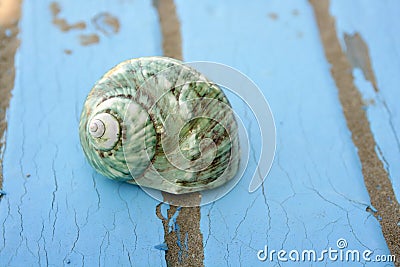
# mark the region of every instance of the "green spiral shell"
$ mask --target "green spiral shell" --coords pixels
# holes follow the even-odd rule
[[[209,81],[199,72],[180,61],[164,57],[146,57],[124,61],[110,70],[94,85],[84,105],[80,120],[79,131],[82,148],[90,164],[102,175],[115,180],[119,180],[176,194],[188,193],[218,187],[234,177],[238,169],[239,161],[239,145],[237,124],[229,103],[223,91],[215,84]]]

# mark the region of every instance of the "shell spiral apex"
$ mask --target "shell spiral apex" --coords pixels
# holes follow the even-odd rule
[[[86,99],[80,119],[79,132],[82,148],[90,164],[100,173],[109,178],[160,190],[175,194],[181,194],[215,188],[227,182],[235,176],[239,165],[239,143],[237,122],[228,100],[222,90],[196,70],[175,59],[163,57],[145,57],[125,61],[116,66],[104,75],[94,86]]]

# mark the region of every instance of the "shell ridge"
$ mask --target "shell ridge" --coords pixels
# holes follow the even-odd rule
[[[80,128],[80,138],[84,152],[92,166],[104,175],[114,179],[121,179],[127,182],[158,189],[172,193],[187,193],[216,187],[231,179],[238,168],[239,156],[239,140],[237,136],[237,123],[227,98],[221,88],[196,70],[180,61],[163,57],[150,57],[127,60],[117,65],[96,82],[88,96],[81,115]],[[108,113],[117,118],[120,129],[118,142],[109,151],[97,151],[88,132],[88,124],[95,115],[101,113]],[[206,168],[199,171],[203,163]],[[215,106],[212,101],[221,102]],[[164,139],[174,137],[178,140]],[[167,152],[171,152],[171,160]],[[167,147],[163,147],[166,140]]]

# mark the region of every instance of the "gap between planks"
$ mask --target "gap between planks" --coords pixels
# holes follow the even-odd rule
[[[375,150],[376,144],[365,112],[363,108],[363,103],[361,94],[355,86],[352,71],[352,67],[351,63],[344,52],[342,51],[335,27],[335,19],[330,15],[329,10],[330,0],[309,0],[313,8],[320,34],[321,39],[327,60],[331,65],[331,74],[334,80],[339,93],[339,97],[346,121],[348,127],[351,132],[353,142],[357,148],[358,155],[362,165],[362,171],[364,179],[372,204],[378,211],[374,214],[382,227],[382,231],[391,252],[396,258],[400,258],[400,228],[397,224],[400,219],[400,206],[395,196],[391,182],[386,171]],[[398,260],[395,266],[400,266],[400,262]],[[370,82],[374,83],[374,79]]]
[[[179,207],[170,205],[167,214],[167,218],[164,218],[161,213],[161,202],[156,208],[156,215],[162,220],[164,231],[164,241],[168,248],[164,255],[168,266],[204,266],[204,261],[203,236],[200,230],[200,219],[201,215],[199,206],[201,199],[201,193],[194,193],[189,195],[190,201],[195,201],[195,207]],[[180,23],[176,12],[176,8],[173,0],[153,0],[153,4],[157,11],[161,29],[163,54],[165,56],[181,60],[183,59],[182,50],[182,41],[180,27]],[[176,213],[178,213],[175,224],[179,226],[179,232],[177,229],[169,230],[169,223],[173,218]],[[171,194],[163,193],[164,201],[171,203],[175,197]],[[186,246],[181,244],[187,242]]]

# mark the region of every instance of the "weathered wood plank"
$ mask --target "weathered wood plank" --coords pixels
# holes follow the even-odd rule
[[[365,110],[365,101],[360,93],[352,73],[354,68],[361,68],[365,78],[369,80],[373,87],[375,92],[379,92],[374,73],[371,67],[368,48],[362,38],[358,33],[351,35],[345,34],[346,52],[342,49],[337,35],[335,18],[329,12],[330,4],[330,0],[319,1],[309,0],[313,7],[325,52],[326,57],[331,65],[330,71],[338,89],[339,97],[348,126],[352,134],[352,140],[357,149],[357,153],[361,162],[364,179],[365,184],[370,196],[372,205],[377,209],[374,215],[379,221],[382,228],[382,231],[391,252],[396,255],[400,255],[399,239],[400,235],[399,221],[400,217],[400,206],[396,199],[390,177],[379,155],[379,145],[375,140]]]
[[[278,142],[276,158],[270,174],[262,188],[253,194],[247,192],[250,175],[246,175],[235,189],[225,197],[211,205],[202,208],[201,228],[204,235],[205,266],[242,265],[250,266],[263,265],[257,258],[257,251],[268,245],[270,250],[313,249],[320,251],[329,247],[336,249],[336,242],[340,237],[347,240],[349,249],[371,249],[377,254],[390,254],[378,223],[366,210],[370,202],[364,183],[359,160],[343,115],[336,87],[331,77],[312,10],[307,1],[253,1],[244,6],[235,1],[227,5],[213,1],[204,1],[201,5],[193,1],[177,1],[178,13],[181,19],[184,58],[188,61],[195,60],[209,60],[224,63],[240,69],[257,83],[268,99],[275,116]],[[255,122],[247,116],[247,128],[252,133],[257,133]],[[249,139],[257,156],[258,139],[255,134]],[[346,266],[357,266],[361,263],[346,263]],[[254,156],[249,166],[255,168]],[[325,258],[325,262],[329,265],[335,264]],[[275,254],[274,264],[279,264]]]
[[[99,1],[72,2],[61,0],[59,4],[60,11],[49,1],[25,1],[20,25],[22,45],[17,55],[17,76],[8,118],[7,145],[4,155],[4,190],[7,194],[0,199],[0,266],[51,265],[156,266],[165,265],[163,224],[156,215],[157,202],[135,186],[109,181],[94,172],[86,161],[80,148],[77,131],[81,107],[91,86],[107,70],[124,59],[162,54],[162,43],[156,10],[149,1]],[[344,116],[335,83],[331,75],[312,8],[307,1],[253,1],[244,5],[239,1],[231,1],[229,5],[209,0],[200,2],[176,0],[177,9],[182,29],[183,57],[186,61],[207,60],[225,63],[241,70],[258,84],[268,99],[275,116],[278,140],[276,157],[272,170],[262,188],[250,195],[247,191],[260,149],[260,135],[254,118],[238,99],[229,94],[234,107],[242,117],[249,131],[252,151],[249,169],[237,187],[225,197],[210,205],[202,207],[200,224],[203,237],[205,266],[269,265],[257,259],[257,252],[266,245],[271,250],[313,249],[319,252],[330,247],[337,250],[336,241],[341,237],[348,241],[348,249],[373,250],[372,256],[389,253],[378,222],[368,211],[374,210],[364,183],[360,161]],[[374,78],[354,67],[355,82],[365,99],[368,118],[379,151],[398,193],[399,130],[398,81],[398,45],[396,14],[398,2],[353,2],[333,0],[332,11],[338,22],[338,35],[346,48],[344,34],[360,33],[368,47]],[[99,27],[92,21],[104,12],[116,18],[120,27],[106,23]],[[190,220],[178,220],[165,221],[166,231],[177,226],[190,230]],[[323,262],[329,265],[360,266],[358,262],[329,261],[326,256]],[[162,203],[157,211],[159,216],[167,217],[168,205]],[[276,253],[272,265],[292,265],[292,262],[278,262]],[[388,264],[360,261],[368,266],[384,266]],[[370,20],[372,14],[381,19]]]
[[[377,144],[376,149],[392,182],[393,189],[398,201],[400,198],[400,107],[399,103],[400,95],[399,85],[400,81],[400,56],[399,52],[400,42],[400,27],[397,17],[400,6],[399,1],[388,1],[383,4],[379,1],[366,2],[362,1],[345,1],[333,0],[331,4],[331,12],[336,18],[338,36],[342,43],[343,50],[353,53],[353,74],[357,89],[361,92],[365,104],[365,108],[374,138]]]
[[[11,96],[11,92],[14,87],[15,73],[14,62],[15,54],[19,44],[18,35],[18,20],[20,16],[20,1],[3,0],[0,4],[0,93],[1,97],[0,102],[0,191],[2,187],[3,176],[2,163],[5,144],[4,135],[7,127],[6,114]],[[0,198],[2,195],[0,192]]]
[[[86,29],[73,29],[62,33],[57,23],[53,24],[54,17],[50,9],[51,1],[24,1],[23,6],[23,16],[20,22],[22,43],[17,55],[17,77],[9,112],[6,150],[4,156],[4,180],[3,189],[8,193],[0,201],[0,222],[2,226],[0,242],[0,265],[4,266],[61,265],[70,264],[74,266],[100,266],[125,265],[154,266],[165,265],[164,253],[153,246],[163,242],[163,228],[155,213],[155,208],[158,203],[135,186],[111,182],[98,175],[88,164],[81,150],[77,131],[81,108],[91,87],[98,78],[110,68],[125,59],[142,56],[161,54],[160,38],[157,14],[149,1],[109,1],[105,2],[91,1],[78,2],[59,1],[61,11],[56,16],[70,24],[81,22],[86,23]],[[101,12],[107,12],[118,19],[120,26],[119,33],[106,35],[94,26],[92,19]],[[85,46],[80,44],[80,35],[98,35],[99,43]]]

